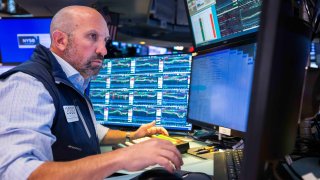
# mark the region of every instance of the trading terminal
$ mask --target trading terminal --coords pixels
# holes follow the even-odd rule
[[[101,71],[90,83],[86,92],[92,103],[97,122],[112,129],[133,130],[146,123],[156,120],[156,125],[166,128],[170,132],[170,137],[160,135],[114,145],[100,147],[103,152],[125,147],[152,138],[161,138],[173,142],[183,155],[184,166],[177,173],[181,174],[183,179],[271,179],[320,179],[319,162],[319,95],[320,83],[319,74],[320,56],[319,11],[320,5],[317,0],[292,1],[286,0],[224,0],[220,1],[204,0],[131,1],[138,7],[146,7],[150,19],[146,20],[149,26],[153,25],[157,18],[160,29],[176,29],[188,27],[190,46],[189,51],[180,51],[167,47],[162,47],[158,40],[147,45],[126,43],[124,38],[117,40],[117,31],[124,33],[119,24],[121,13],[117,13],[117,7],[113,9],[115,1],[97,1],[95,7],[107,16],[112,39],[108,46],[109,54],[105,57]],[[0,73],[5,71],[27,60],[36,44],[50,45],[49,27],[51,20],[51,16],[43,17],[31,16],[25,17],[17,15],[18,11],[9,11],[10,0],[6,0],[0,7],[5,17],[0,18]],[[156,179],[161,167],[156,166],[140,171],[131,172],[120,171],[106,179],[127,179],[143,177],[147,172]],[[17,0],[21,12],[24,6],[26,11],[36,9]],[[147,38],[158,37],[155,29],[149,28]],[[174,13],[159,13],[173,8]],[[130,33],[138,37],[142,33]]]

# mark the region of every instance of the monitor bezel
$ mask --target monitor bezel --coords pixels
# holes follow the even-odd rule
[[[205,51],[209,49],[220,47],[222,48],[231,44],[233,44],[243,40],[244,39],[256,39],[258,34],[258,31],[259,27],[255,28],[249,32],[242,34],[243,35],[233,37],[233,36],[226,38],[222,38],[219,40],[215,40],[209,41],[203,45],[197,46],[195,39],[192,22],[191,21],[191,17],[188,6],[187,0],[185,0],[185,7],[186,9],[189,26],[190,31],[192,36],[192,43],[194,47],[195,51]]]
[[[115,125],[103,123],[99,123],[102,121],[96,121],[103,126],[113,129],[117,129],[121,130],[130,131],[138,129],[141,125],[140,126],[136,126],[132,125],[133,126],[127,125],[129,126],[123,125]],[[192,57],[192,54],[183,52],[183,53],[166,54],[150,55],[145,55],[130,57],[120,57],[104,58],[104,60],[109,59],[107,60],[112,59],[135,58],[144,57],[148,57],[153,56],[151,57],[158,56],[177,55],[188,55]],[[180,129],[170,128],[164,127],[167,130],[173,132],[190,132],[193,130],[193,126],[190,122],[191,126],[191,127],[187,129]],[[86,88],[85,92],[89,99],[90,97],[90,93],[91,81],[90,81],[87,88]],[[190,94],[190,88],[189,86],[188,93],[188,97],[191,95]],[[188,99],[187,108],[187,113],[188,115],[188,110],[189,98]],[[188,120],[187,116],[186,119],[186,123],[189,123]],[[191,73],[191,68],[190,70],[190,75]],[[160,126],[162,127],[164,126]],[[192,69],[192,66],[191,67]]]
[[[233,48],[239,46],[247,45],[257,43],[257,41],[256,37],[251,37],[249,38],[244,38],[240,41],[234,42],[227,44],[222,45],[224,46],[219,46],[214,48],[208,49],[201,51],[198,52],[199,55],[202,55],[210,53],[214,51],[217,51],[222,50],[228,48]],[[218,132],[219,131],[219,127],[223,127],[224,126],[220,126],[216,124],[212,124],[208,123],[198,120],[189,118],[189,110],[188,108],[187,115],[187,122],[190,122],[192,125],[199,126],[202,128],[209,130],[217,131]],[[246,132],[241,131],[233,129],[229,129],[231,130],[231,136],[238,137],[244,137]],[[191,90],[191,86],[189,89],[189,93],[188,106],[189,108],[190,102]],[[192,72],[191,70],[190,83],[190,87],[192,83]],[[192,62],[191,69],[194,62],[193,60]],[[224,127],[224,128],[228,128],[226,127]]]

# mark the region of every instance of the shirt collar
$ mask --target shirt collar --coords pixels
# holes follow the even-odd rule
[[[79,91],[84,92],[88,85],[90,80],[90,78],[84,79],[82,75],[72,66],[66,61],[53,52],[51,51],[52,53],[55,57],[62,68],[62,69],[65,73],[68,79]]]

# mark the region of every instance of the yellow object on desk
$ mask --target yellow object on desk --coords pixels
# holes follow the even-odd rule
[[[189,148],[189,142],[188,142],[175,138],[160,134],[156,135],[152,135],[152,138],[156,138],[160,139],[167,140],[174,144],[181,153],[186,153]]]
[[[167,136],[160,134],[156,135],[152,135],[153,138],[157,138],[170,141],[171,142],[176,145],[177,144],[180,142],[182,142],[182,140],[181,140]]]

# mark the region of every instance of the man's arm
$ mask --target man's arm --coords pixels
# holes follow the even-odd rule
[[[99,155],[95,155],[87,157],[77,160],[66,162],[46,162],[41,165],[32,173],[28,179],[45,179],[49,178],[60,179],[102,179],[123,168],[121,164],[121,156],[117,155],[120,153],[114,151],[107,154]]]
[[[115,144],[123,142],[125,142],[127,134],[128,133],[129,133],[129,137],[131,140],[147,136],[150,136],[154,134],[160,134],[169,135],[167,131],[167,130],[162,127],[156,127],[155,125],[155,121],[152,122],[141,126],[140,125],[139,129],[133,132],[128,132],[117,130],[115,130],[109,129],[105,135],[101,142],[103,144]]]
[[[37,81],[34,77],[23,73],[17,73],[0,82],[0,142],[1,146],[0,151],[0,179],[26,179],[31,173],[35,169],[45,161],[53,161],[51,146],[55,140],[55,136],[51,134],[51,127],[53,118],[55,113],[55,109],[51,97],[41,82]]]
[[[67,162],[47,162],[38,167],[31,175],[28,179],[45,179],[54,177],[56,179],[102,179],[112,174],[117,171],[122,169],[130,171],[135,171],[143,169],[149,166],[159,164],[172,173],[175,169],[179,169],[183,163],[182,160],[181,155],[174,145],[169,141],[158,139],[153,139],[129,147],[98,155],[89,156],[78,160]]]
[[[105,135],[101,142],[101,144],[110,145],[108,144],[113,144],[122,143],[126,141],[127,132],[124,132],[126,131],[115,130],[109,129]],[[134,132],[128,132],[129,133],[130,133],[129,137],[131,138],[133,133]]]

